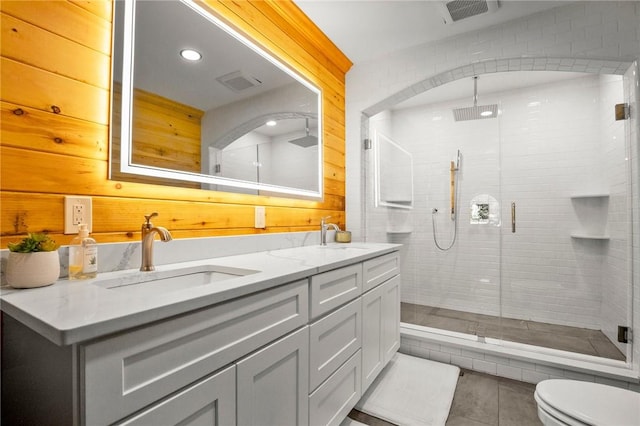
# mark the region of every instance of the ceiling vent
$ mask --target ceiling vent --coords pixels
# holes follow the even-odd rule
[[[446,24],[450,24],[474,16],[495,11],[499,8],[498,0],[451,0],[437,3],[438,9]]]
[[[217,78],[216,80],[230,89],[236,92],[240,92],[255,86],[262,84],[261,81],[253,77],[247,75],[240,71],[236,71]]]

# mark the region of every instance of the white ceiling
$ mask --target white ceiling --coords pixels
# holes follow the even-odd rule
[[[571,3],[576,0],[499,0],[497,11],[482,14],[450,24],[445,23],[440,11],[445,1],[429,0],[293,0],[355,65],[381,57],[388,53],[486,28]],[[479,99],[487,94],[583,76],[579,74],[564,72],[521,72],[517,73],[496,73],[483,75],[478,82]],[[470,78],[456,81],[425,92],[395,106],[394,109],[398,109],[458,99],[473,103],[473,82]]]
[[[444,3],[434,0],[293,0],[355,65],[373,59],[387,53],[485,28],[570,3],[570,0],[541,1],[535,0],[500,0],[498,10],[493,13],[487,13],[458,21],[452,24],[445,24],[438,10],[438,3]]]

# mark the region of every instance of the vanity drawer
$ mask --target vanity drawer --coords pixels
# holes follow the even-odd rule
[[[363,262],[363,267],[364,285],[363,293],[375,287],[390,278],[400,273],[399,255],[398,251]]]
[[[98,425],[112,423],[186,386],[308,322],[308,281],[303,280],[227,302],[134,330],[81,347],[80,354],[85,367],[81,370],[85,413],[84,424]]]
[[[339,425],[345,418],[361,397],[361,352],[357,351],[325,382],[315,391],[309,397],[309,426]]]
[[[362,305],[359,298],[312,324],[310,328],[310,374],[309,391],[313,390],[332,374],[336,369],[361,347],[361,336],[362,322],[361,317]]]
[[[207,378],[133,417],[116,425],[121,426],[170,425],[187,424],[185,420],[196,418],[200,420],[207,419],[211,426],[236,426],[236,367],[234,365],[212,376]]]
[[[316,318],[359,296],[362,292],[362,263],[353,265],[316,275],[311,277],[310,309],[312,318]]]

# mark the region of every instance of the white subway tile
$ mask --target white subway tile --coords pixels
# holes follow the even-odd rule
[[[497,375],[497,364],[492,362],[488,362],[483,360],[474,359],[472,364],[473,366],[473,370],[490,374],[495,375]]]
[[[626,389],[630,388],[629,387],[629,383],[603,377],[597,376],[595,378],[595,382],[598,383],[616,387]]]
[[[515,380],[522,381],[522,369],[501,364],[497,364],[497,376],[509,378]]]
[[[451,354],[442,352],[435,351],[431,351],[430,354],[430,359],[435,361],[444,363],[449,364],[451,363]]]
[[[522,381],[529,383],[537,384],[538,383],[544,380],[547,380],[551,377],[547,374],[529,370],[522,370]]]
[[[469,370],[473,369],[472,364],[473,366],[473,360],[472,358],[456,355],[451,355],[450,363]]]

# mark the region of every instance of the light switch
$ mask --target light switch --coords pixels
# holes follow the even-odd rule
[[[265,211],[265,207],[263,206],[255,206],[255,223],[254,227],[257,229],[265,229],[266,227]]]

